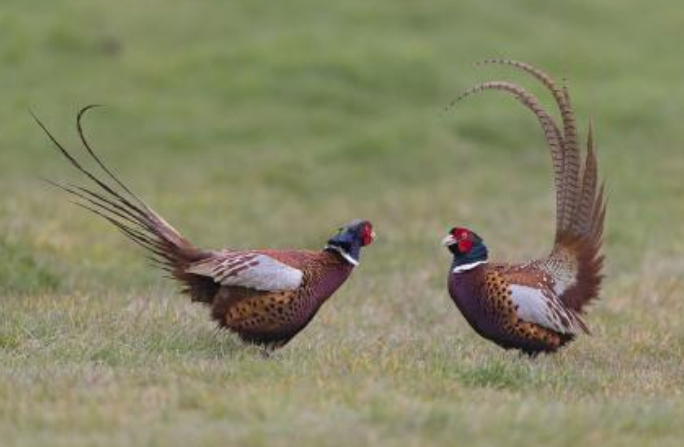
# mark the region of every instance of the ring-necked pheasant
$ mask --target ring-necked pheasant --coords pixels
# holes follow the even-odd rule
[[[95,189],[72,185],[53,184],[74,196],[77,204],[108,220],[132,241],[146,249],[152,260],[183,285],[183,290],[192,300],[210,305],[212,315],[219,325],[237,333],[244,341],[262,346],[269,350],[283,346],[308,324],[322,305],[346,280],[359,263],[361,248],[372,243],[375,236],[371,223],[364,220],[355,220],[339,229],[322,251],[296,250],[205,250],[195,247],[120,181],[93,151],[82,130],[81,121],[89,106],[80,111],[77,118],[77,130],[83,147],[109,180],[99,177],[80,162],[54,137],[41,121],[34,117],[59,152],[79,171],[93,182]]]
[[[484,63],[499,63],[519,69],[539,80],[552,94],[560,110],[562,125],[561,129],[532,94],[515,84],[498,81],[481,83],[464,92],[456,101],[483,90],[500,90],[512,95],[536,115],[541,126],[552,155],[556,195],[556,231],[554,247],[548,257],[521,264],[492,263],[488,261],[488,250],[480,236],[465,228],[453,228],[443,242],[454,256],[448,278],[448,289],[452,298],[470,325],[482,336],[507,349],[518,349],[532,355],[542,352],[553,352],[574,339],[579,332],[590,332],[581,316],[587,304],[598,297],[602,276],[601,271],[604,258],[601,252],[603,224],[606,210],[602,186],[598,189],[597,162],[590,123],[587,140],[587,153],[582,167],[575,117],[566,86],[560,87],[545,73],[525,63],[505,60],[489,60]]]

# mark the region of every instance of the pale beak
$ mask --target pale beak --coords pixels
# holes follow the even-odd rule
[[[447,247],[456,243],[457,242],[453,235],[450,234],[442,240],[442,245]]]
[[[375,231],[372,231],[371,234],[371,240],[374,241],[375,241],[376,237],[376,235]]]

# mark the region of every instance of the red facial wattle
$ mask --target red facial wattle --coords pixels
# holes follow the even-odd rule
[[[373,235],[374,237],[372,226],[368,224],[363,227],[362,234],[362,245],[365,246],[370,245],[373,241]]]
[[[463,253],[467,253],[468,252],[472,249],[473,245],[473,241],[469,239],[462,239],[456,244],[458,244],[458,248],[459,252]]]

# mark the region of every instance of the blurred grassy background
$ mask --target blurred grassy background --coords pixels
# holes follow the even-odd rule
[[[675,0],[639,1],[348,1],[325,4],[308,0],[281,2],[243,1],[6,1],[0,7],[0,437],[4,445],[333,445],[573,445],[680,445],[684,412],[684,308],[681,297],[684,267],[684,153],[682,149],[684,8]],[[509,98],[492,92],[469,100],[446,114],[443,108],[472,82],[497,78],[517,80],[552,102],[535,83],[505,67],[473,68],[472,63],[491,56],[530,61],[559,79],[567,77],[581,124],[593,118],[610,201],[606,240],[607,274],[603,296],[588,319],[595,335],[582,338],[559,355],[531,360],[504,352],[474,335],[449,300],[444,285],[449,258],[437,243],[452,224],[468,225],[486,238],[494,258],[520,260],[544,254],[551,244],[554,218],[550,159],[533,116]],[[74,119],[79,107],[93,102],[107,105],[86,118],[92,142],[126,182],[191,239],[204,247],[319,247],[338,225],[358,216],[374,221],[379,235],[352,279],[326,306],[306,331],[273,359],[266,360],[225,333],[216,333],[204,310],[187,302],[109,226],[77,209],[39,178],[76,179],[29,116],[32,109],[62,140],[77,149]]]

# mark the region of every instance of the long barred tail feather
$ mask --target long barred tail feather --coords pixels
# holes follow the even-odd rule
[[[596,152],[595,154],[593,135],[593,126],[591,120],[588,127],[587,140],[587,152],[584,165],[582,180],[581,192],[579,196],[579,200],[576,218],[572,229],[574,234],[583,235],[590,234],[594,222],[592,218],[597,197],[598,178]]]
[[[585,306],[598,297],[603,276],[601,272],[604,264],[604,256],[601,252],[604,224],[606,213],[606,202],[604,194],[604,184],[598,185],[597,163],[594,147],[592,126],[590,122],[587,139],[587,153],[584,167],[582,187],[577,214],[574,223],[573,231],[568,235],[566,241],[562,239],[558,245],[558,251],[574,248],[578,260],[575,284],[566,290],[562,297],[566,306],[582,313]]]
[[[466,90],[455,100],[448,107],[452,107],[457,103],[470,96],[486,90],[497,90],[505,92],[511,95],[523,105],[535,114],[544,134],[545,139],[550,149],[554,170],[554,177],[556,196],[557,210],[556,214],[557,218],[557,227],[561,227],[563,213],[562,204],[564,200],[563,193],[564,189],[563,184],[563,171],[564,167],[563,146],[563,136],[550,114],[541,106],[537,98],[524,88],[515,84],[505,81],[491,81],[478,84]]]
[[[184,291],[188,293],[195,299],[205,301],[212,288],[204,278],[200,278],[185,271],[188,265],[209,256],[208,252],[198,249],[185,238],[124,184],[93,150],[83,130],[82,121],[87,112],[97,106],[91,105],[81,109],[77,115],[76,126],[80,140],[86,152],[113,184],[98,176],[82,164],[65,146],[60,143],[34,113],[32,116],[51,141],[58,152],[66,158],[72,166],[89,179],[96,188],[70,184],[63,184],[48,180],[47,182],[71,195],[75,204],[101,217],[112,224],[124,235],[147,252],[147,258],[160,268],[185,285]]]
[[[557,183],[557,208],[556,212],[557,220],[556,241],[573,226],[573,221],[578,205],[578,197],[580,186],[580,152],[578,144],[578,134],[575,115],[570,102],[569,92],[565,84],[561,87],[545,72],[526,63],[507,59],[487,59],[475,64],[479,65],[494,64],[510,66],[526,73],[538,80],[549,90],[556,102],[561,116],[563,128],[561,155],[553,154],[555,168],[557,159],[561,158],[560,168],[556,170],[554,176]]]

